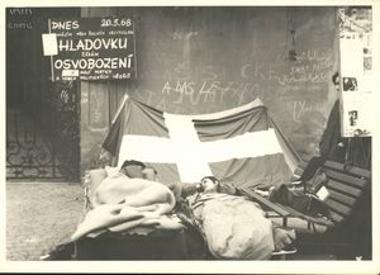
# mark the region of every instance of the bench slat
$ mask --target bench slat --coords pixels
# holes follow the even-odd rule
[[[345,216],[348,216],[351,212],[352,208],[349,207],[333,200],[329,199],[328,198],[325,202],[325,203],[329,208],[335,212],[337,212]]]
[[[327,160],[324,165],[326,167],[332,168],[332,169],[341,171],[343,172],[352,174],[358,176],[364,177],[369,179],[371,176],[371,171],[361,168],[354,166],[348,166],[344,167],[344,164],[333,161],[331,161]]]
[[[340,182],[342,181],[352,186],[362,189],[366,187],[368,181],[365,179],[360,178],[356,177],[332,170],[328,169],[324,169],[324,171],[329,178],[335,179]]]
[[[341,183],[336,181],[336,180],[329,179],[327,182],[326,187],[327,185],[328,190],[332,189],[343,193],[351,196],[357,198],[362,194],[362,191],[359,189],[353,187],[346,184]]]
[[[342,203],[349,206],[353,206],[356,202],[357,200],[354,198],[343,194],[335,191],[331,189],[327,192],[329,192],[329,198],[333,199],[334,200]]]

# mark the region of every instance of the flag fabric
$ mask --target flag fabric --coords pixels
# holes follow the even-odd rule
[[[164,183],[185,182],[199,182],[203,176],[214,176],[225,182],[238,186],[254,186],[265,188],[287,182],[291,177],[298,162],[299,158],[277,126],[269,116],[266,108],[259,99],[242,106],[224,111],[215,113],[196,115],[182,115],[166,113],[129,98],[124,101],[118,113],[104,142],[103,147],[115,156],[119,167],[126,160],[138,160],[157,169],[159,180]]]

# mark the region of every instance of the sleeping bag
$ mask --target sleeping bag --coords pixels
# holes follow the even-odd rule
[[[262,260],[269,259],[274,249],[274,245],[271,221],[265,217],[263,212],[260,206],[244,197],[240,197],[226,194],[214,193],[196,194],[188,199],[197,222],[207,241],[209,250],[215,258],[228,259],[249,259]]]

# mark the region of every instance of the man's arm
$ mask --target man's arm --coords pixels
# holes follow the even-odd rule
[[[194,194],[198,192],[203,192],[202,187],[200,184],[194,183],[185,183],[183,182],[178,184],[181,185],[181,196],[185,198],[186,197]],[[233,195],[238,195],[237,189],[232,185],[227,183],[220,183],[218,190],[219,193],[223,193]]]
[[[223,193],[231,195],[238,195],[238,191],[236,187],[235,188],[232,184],[226,183],[220,183],[218,190],[219,193]]]
[[[199,185],[194,183],[181,183],[182,187],[181,197],[186,197],[195,194],[195,193],[200,191],[199,189]]]
[[[167,185],[170,190],[174,193],[177,200],[181,197],[186,198],[186,197],[195,194],[196,192],[203,191],[199,189],[199,184],[195,183],[187,183],[181,182],[177,182],[175,183],[169,184]]]

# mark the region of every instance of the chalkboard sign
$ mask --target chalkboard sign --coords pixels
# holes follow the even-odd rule
[[[79,78],[81,80],[131,79],[136,77],[136,58],[134,20],[130,17],[127,16],[123,17],[109,17],[93,18],[49,19],[49,28],[50,36],[46,36],[44,42],[49,41],[50,48],[44,45],[44,49],[52,54],[52,72],[54,80],[71,80]]]

